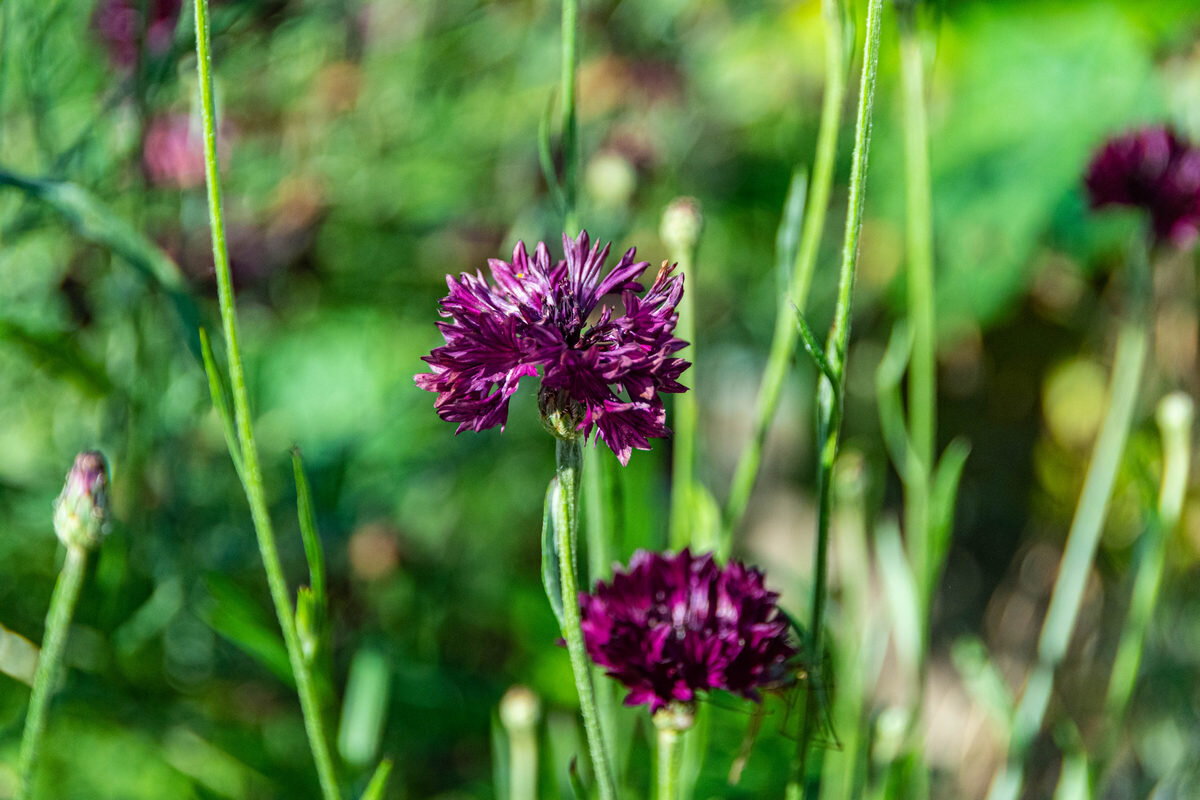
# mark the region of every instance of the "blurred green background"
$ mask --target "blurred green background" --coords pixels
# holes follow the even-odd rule
[[[541,502],[554,457],[528,385],[514,401],[507,430],[455,437],[411,379],[440,338],[434,324],[446,273],[477,270],[520,240],[557,242],[561,222],[537,163],[537,126],[557,93],[559,8],[543,0],[226,0],[214,4],[214,40],[230,245],[259,436],[286,564],[295,583],[304,574],[288,448],[303,449],[332,574],[334,709],[351,693],[339,744],[349,775],[364,778],[381,754],[397,761],[389,797],[493,798],[492,714],[506,688],[523,682],[543,697],[544,791],[563,791],[573,746],[573,683],[538,576]],[[86,582],[67,657],[71,670],[54,705],[41,787],[47,799],[314,797],[316,784],[247,512],[193,348],[193,319],[216,326],[215,288],[204,195],[190,10],[167,1],[2,0],[0,21],[0,625],[39,642],[59,551],[49,509],[76,451],[99,446],[112,462],[116,525]],[[1137,122],[1167,121],[1200,136],[1200,9],[1194,1],[947,0],[926,9],[944,440],[963,434],[974,444],[961,492],[955,542],[935,610],[929,753],[938,797],[979,797],[1003,751],[948,660],[949,645],[965,634],[983,638],[1012,687],[1022,681],[1103,404],[1116,298],[1110,280],[1137,225],[1132,215],[1088,213],[1079,174],[1097,143]],[[706,219],[695,280],[701,479],[722,500],[749,424],[781,281],[772,268],[775,231],[792,170],[811,160],[824,76],[819,1],[585,0],[581,13],[580,120],[584,160],[582,222],[592,234],[655,263],[667,256],[656,230],[663,207],[678,194],[698,197]],[[1054,712],[1094,728],[1128,589],[1127,568],[1159,465],[1150,401],[1168,387],[1197,392],[1196,262],[1181,255],[1158,269],[1155,366]],[[872,377],[903,296],[903,169],[894,16],[888,7],[846,411],[848,448],[862,455],[870,513],[899,505],[878,432]],[[1192,491],[1181,536],[1171,542],[1167,581],[1120,761],[1119,785],[1138,797],[1163,778],[1184,782],[1200,751],[1199,497]],[[811,368],[801,362],[788,385],[738,552],[764,565],[790,608],[803,608],[812,529]],[[792,745],[783,707],[774,708],[739,787],[724,782],[749,718],[745,705],[720,700],[698,797],[760,797],[779,793]],[[664,545],[670,442],[660,441],[625,471],[619,555]],[[849,161],[847,109],[831,213],[809,310],[816,328],[829,320]],[[9,796],[28,687],[0,674],[0,798]],[[1058,762],[1050,749],[1033,761],[1033,797],[1054,783]],[[634,774],[648,772],[644,739],[633,750]],[[137,10],[153,15],[143,38]]]

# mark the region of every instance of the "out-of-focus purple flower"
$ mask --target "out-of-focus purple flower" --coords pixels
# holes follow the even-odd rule
[[[632,557],[628,571],[616,571],[609,583],[600,582],[593,594],[581,593],[582,627],[587,650],[592,660],[630,689],[625,705],[649,704],[652,713],[672,702],[691,703],[699,692],[720,689],[758,700],[757,689],[777,684],[796,651],[787,640],[788,623],[776,606],[778,595],[764,588],[762,572],[733,561],[721,568],[710,554],[695,557],[686,549],[674,556],[640,551]]]
[[[94,13],[94,27],[108,50],[111,62],[125,68],[133,65],[137,58],[138,42],[143,26],[142,12],[143,0],[101,0]],[[182,7],[182,0],[147,0],[145,4],[147,17],[145,21],[145,52],[151,56],[161,56],[169,50]]]
[[[1092,159],[1085,180],[1093,208],[1117,205],[1137,207],[1148,211],[1156,238],[1160,241],[1169,241],[1180,247],[1188,246],[1200,233],[1200,151],[1168,127],[1149,127],[1109,140]]]
[[[610,246],[591,246],[586,231],[573,240],[564,235],[565,260],[554,262],[544,242],[529,256],[523,243],[516,244],[511,262],[490,258],[491,285],[480,272],[447,278],[450,294],[442,300],[440,329],[446,342],[424,358],[433,371],[415,376],[418,387],[439,393],[434,407],[443,419],[459,423],[457,432],[482,430],[506,423],[509,401],[522,377],[541,375],[540,403],[544,421],[555,421],[559,435],[596,434],[626,464],[633,449],[649,449],[648,438],[668,435],[660,392],[674,393],[687,391],[677,380],[690,363],[671,355],[687,345],[673,335],[684,280],[664,262],[648,292],[637,281],[649,263],[635,261],[633,247],[601,278]],[[622,303],[609,305],[604,296],[620,293]]]
[[[154,184],[188,188],[203,184],[205,179],[204,145],[199,131],[195,130],[190,118],[182,113],[155,117],[147,127],[144,144],[143,159],[148,176]]]

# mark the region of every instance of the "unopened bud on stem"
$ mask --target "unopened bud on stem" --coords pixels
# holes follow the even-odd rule
[[[107,463],[103,455],[96,451],[87,451],[79,454],[67,476],[63,489],[55,503],[54,524],[56,534],[62,543],[69,548],[77,547],[87,550],[93,549],[107,532],[108,500],[107,496],[109,479]]]

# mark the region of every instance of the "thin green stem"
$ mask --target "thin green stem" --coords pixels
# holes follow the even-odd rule
[[[1133,284],[1130,294],[1134,307],[1129,319],[1120,324],[1111,381],[1109,406],[1098,437],[1069,533],[1066,546],[1039,641],[1038,659],[1016,709],[1006,764],[994,780],[988,796],[989,800],[1016,800],[1021,790],[1025,758],[1042,724],[1052,691],[1055,671],[1066,652],[1081,604],[1084,590],[1106,516],[1113,487],[1132,423],[1146,357],[1148,335],[1145,308],[1145,259],[1138,257],[1129,265]]]
[[[823,629],[827,590],[829,536],[832,511],[832,478],[838,451],[843,408],[846,357],[851,321],[851,305],[861,231],[880,40],[882,0],[870,0],[868,5],[859,98],[845,232],[834,319],[826,344],[826,360],[837,377],[836,382],[823,375],[818,382],[818,417],[817,434],[820,445],[818,479],[818,512],[809,636],[809,655],[812,667],[801,735],[789,785],[789,794],[795,795],[797,786],[803,781],[804,797],[817,797],[820,786],[819,770],[809,771],[812,741],[827,702],[821,665],[823,661]]]
[[[678,800],[678,790],[680,760],[678,756],[678,744],[680,737],[680,732],[669,726],[658,726],[657,733],[657,800]]]
[[[1102,748],[1093,761],[1096,771],[1102,774],[1114,749],[1137,678],[1150,620],[1156,604],[1164,570],[1167,538],[1178,525],[1187,488],[1191,449],[1191,427],[1194,411],[1192,400],[1181,392],[1167,397],[1160,403],[1157,416],[1162,440],[1164,465],[1157,514],[1153,515],[1142,538],[1128,613],[1121,635],[1106,697],[1107,736]]]
[[[69,546],[53,592],[47,616],[43,646],[38,660],[19,754],[17,800],[28,800],[32,794],[32,779],[46,725],[46,714],[58,677],[68,631],[86,570],[87,550],[79,546]]]
[[[724,515],[719,552],[726,557],[731,550],[733,534],[743,519],[758,473],[766,437],[777,408],[783,385],[794,355],[798,336],[791,304],[803,311],[806,305],[827,214],[837,147],[838,132],[846,87],[846,68],[840,11],[837,0],[823,0],[823,14],[825,23],[826,69],[824,94],[810,188],[807,196],[802,236],[794,264],[787,297],[781,297],[778,303],[775,328],[767,363],[760,385],[754,409],[751,435],[738,461]]]
[[[559,513],[555,517],[555,548],[558,554],[563,605],[563,636],[565,640],[580,702],[581,713],[601,800],[616,800],[616,792],[607,743],[602,731],[583,637],[579,602],[575,546],[578,523],[578,501],[582,464],[582,439],[577,436],[568,439],[556,438],[556,456],[560,503]]]
[[[672,422],[672,478],[670,524],[670,547],[677,551],[691,544],[694,527],[690,512],[693,506],[695,447],[698,413],[695,385],[696,377],[694,300],[695,284],[693,269],[694,251],[689,247],[671,253],[672,260],[677,261],[680,274],[685,278],[685,288],[677,308],[676,336],[690,344],[677,355],[693,363],[689,371],[689,383],[694,390],[675,395],[673,402],[674,415]]]
[[[219,303],[228,359],[235,419],[243,466],[242,478],[269,587],[295,679],[307,734],[324,800],[341,800],[323,721],[315,680],[302,653],[287,584],[279,558],[266,498],[258,452],[253,430],[249,399],[238,340],[238,329],[224,225],[217,153],[216,128],[208,17],[208,0],[195,0],[197,69],[201,94],[207,191]]]
[[[561,84],[562,114],[562,143],[564,162],[564,191],[566,232],[573,237],[578,233],[577,205],[578,199],[578,168],[579,150],[577,138],[576,90],[578,20],[578,0],[563,0],[561,25],[562,45]]]

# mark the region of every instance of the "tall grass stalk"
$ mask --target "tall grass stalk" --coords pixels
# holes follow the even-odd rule
[[[562,143],[564,165],[564,190],[566,232],[573,237],[578,233],[579,225],[577,214],[578,192],[578,171],[579,151],[576,106],[576,89],[578,21],[578,0],[562,0],[561,28],[562,48],[561,79]]]
[[[672,476],[669,539],[671,549],[678,550],[693,544],[696,522],[692,511],[698,500],[694,474],[698,413],[696,386],[696,351],[695,297],[697,285],[694,270],[700,223],[698,207],[689,199],[678,199],[672,203],[664,214],[662,225],[662,237],[668,248],[668,253],[686,284],[677,308],[678,318],[674,335],[689,344],[676,355],[693,363],[688,373],[691,390],[674,396],[672,428]]]
[[[31,797],[33,771],[38,759],[46,725],[46,714],[57,683],[68,631],[86,571],[87,549],[79,545],[68,545],[65,560],[54,589],[46,618],[45,637],[37,663],[18,759],[16,800],[27,800]]]
[[[751,436],[739,457],[724,515],[719,552],[727,557],[732,548],[732,537],[743,518],[758,474],[766,437],[777,408],[785,379],[795,353],[798,340],[792,307],[805,308],[827,215],[842,110],[845,99],[847,62],[844,46],[841,4],[839,0],[823,0],[826,59],[825,91],[822,105],[811,184],[806,196],[803,229],[786,296],[779,299],[771,347],[754,408]]]
[[[824,646],[823,630],[826,601],[833,473],[838,451],[843,410],[846,356],[851,324],[851,309],[861,230],[880,42],[882,0],[870,0],[868,4],[859,97],[845,231],[834,318],[826,342],[822,373],[818,381],[817,438],[819,444],[818,509],[808,653],[811,660],[809,688],[800,738],[787,792],[789,799],[798,796],[802,784],[804,797],[817,797],[820,787],[820,769],[809,770],[813,739],[827,702],[822,667]]]
[[[1055,670],[1066,654],[1109,505],[1112,490],[1131,427],[1148,347],[1148,267],[1144,245],[1135,244],[1128,268],[1130,308],[1128,318],[1120,323],[1109,393],[1109,406],[1098,436],[1068,537],[1039,641],[1037,661],[1016,708],[1006,763],[993,781],[987,800],[1016,800],[1022,788],[1025,759],[1042,724],[1052,691]]]
[[[198,78],[201,93],[206,182],[220,312],[228,360],[239,453],[233,453],[235,464],[240,460],[242,467],[240,474],[247,497],[271,596],[281,629],[297,688],[306,732],[316,768],[324,800],[341,800],[315,681],[302,651],[286,579],[280,562],[269,512],[252,422],[249,399],[238,339],[238,329],[224,224],[217,152],[215,111],[207,0],[194,0]]]

